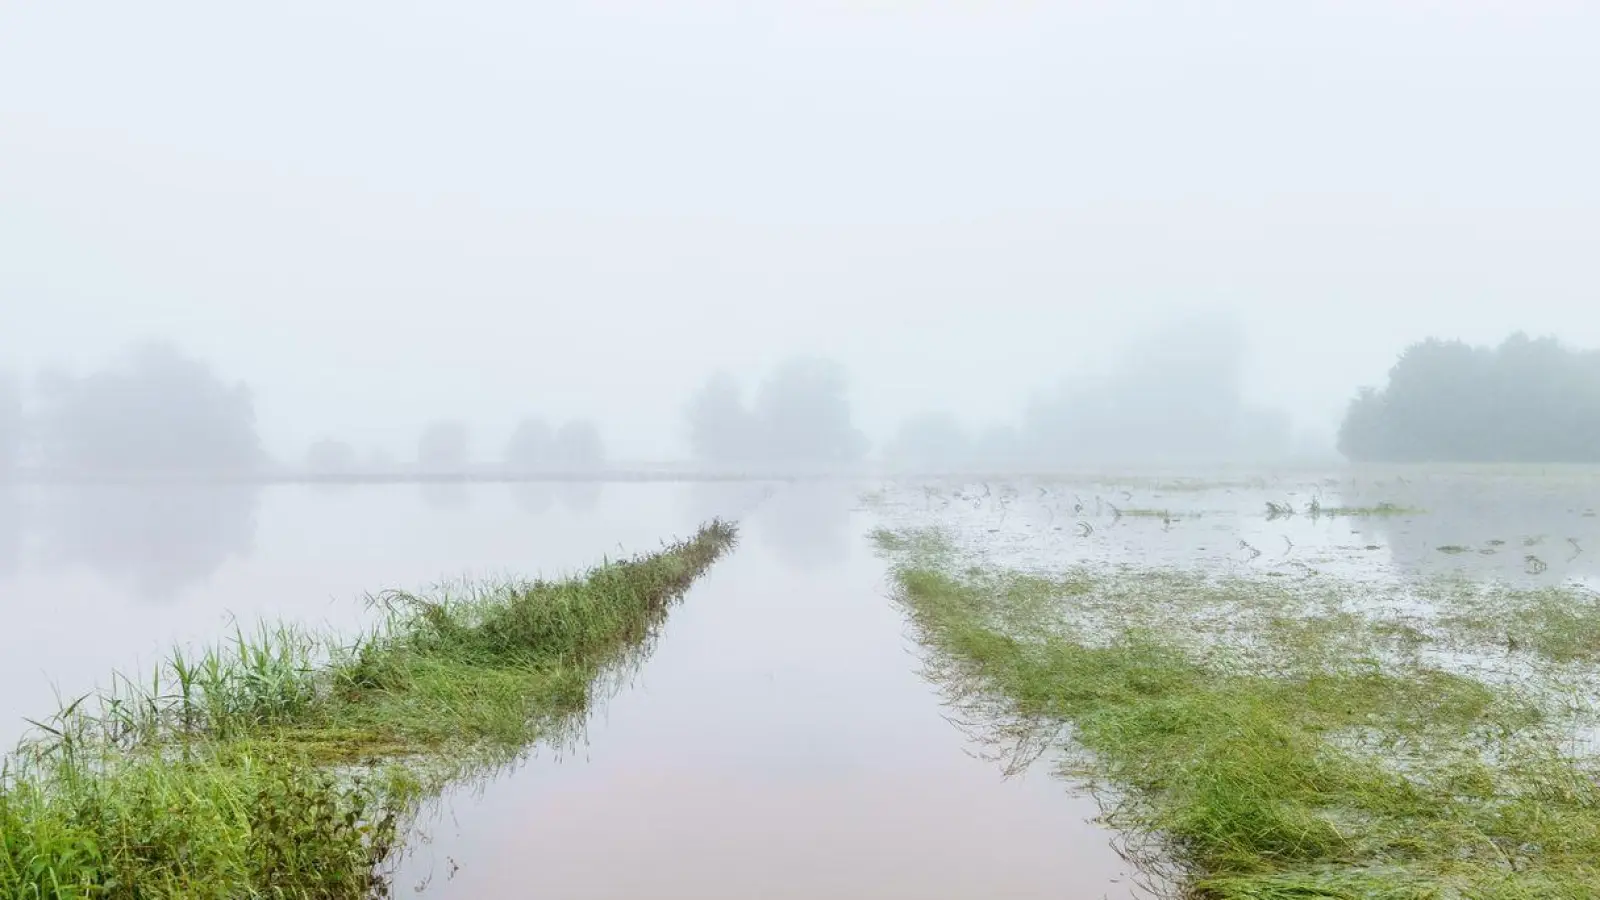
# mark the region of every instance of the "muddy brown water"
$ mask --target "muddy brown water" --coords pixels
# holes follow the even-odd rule
[[[234,619],[284,618],[348,628],[362,621],[361,593],[465,576],[556,574],[620,553],[646,550],[715,514],[743,521],[743,542],[676,608],[653,651],[594,712],[576,744],[538,748],[519,766],[450,792],[431,806],[394,873],[394,893],[439,897],[994,897],[1115,898],[1141,895],[1090,801],[1038,767],[1011,779],[950,721],[935,689],[923,680],[900,613],[888,598],[883,567],[864,540],[878,514],[860,508],[854,487],[734,483],[730,485],[416,486],[221,488],[12,488],[0,502],[0,737],[8,746],[22,730],[22,719],[92,686],[114,668],[134,670],[173,643],[216,639]]]

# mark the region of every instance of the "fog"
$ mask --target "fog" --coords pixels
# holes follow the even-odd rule
[[[1072,3],[473,3],[441,5],[285,3],[250,9],[201,3],[0,6],[0,462],[94,469],[300,466],[323,473],[410,466],[572,470],[647,461],[843,465],[885,458],[916,466],[1304,458],[1332,454],[1341,417],[1360,386],[1380,387],[1404,349],[1429,337],[1496,347],[1514,331],[1599,347],[1600,123],[1585,113],[1600,95],[1600,8],[1575,2]],[[439,488],[429,501],[453,509],[462,495]]]

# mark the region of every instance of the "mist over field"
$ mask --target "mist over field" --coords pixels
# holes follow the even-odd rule
[[[250,11],[194,1],[80,12],[40,3],[0,12],[0,436],[0,462],[156,467],[267,461],[325,472],[459,461],[553,468],[683,460],[834,464],[866,458],[916,466],[1333,458],[1346,409],[1363,385],[1381,389],[1405,348],[1432,338],[1494,348],[1515,332],[1600,347],[1595,259],[1600,125],[1583,115],[1600,79],[1591,47],[1600,14],[1584,4],[1245,3],[1168,9],[1124,4],[739,4],[706,1],[675,5],[472,2],[439,8],[293,2]],[[1357,456],[1438,456],[1437,440],[1367,443]]]

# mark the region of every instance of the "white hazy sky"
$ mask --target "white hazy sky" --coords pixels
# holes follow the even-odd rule
[[[0,366],[98,365],[130,339],[166,335],[255,386],[268,445],[286,454],[325,434],[409,451],[420,423],[447,414],[473,423],[480,453],[494,456],[518,414],[594,414],[621,457],[675,452],[683,397],[714,367],[753,379],[786,352],[830,353],[852,370],[859,417],[880,437],[904,413],[945,406],[975,424],[1012,418],[1032,387],[1107,363],[1124,338],[1182,309],[1227,309],[1247,325],[1251,395],[1291,407],[1305,426],[1329,428],[1356,383],[1378,381],[1403,344],[1430,333],[1492,342],[1516,327],[1600,346],[1600,3],[1548,0],[937,2],[566,2],[0,2]]]

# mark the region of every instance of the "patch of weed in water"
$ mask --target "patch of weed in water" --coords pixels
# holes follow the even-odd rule
[[[1370,518],[1421,515],[1425,510],[1387,502],[1381,502],[1371,506],[1348,506],[1318,507],[1311,511],[1312,517],[1339,517]]]
[[[1556,665],[1582,664],[1600,667],[1600,594],[1579,586],[1528,588],[1445,581],[1420,588],[1420,594],[1443,611],[1437,623],[1448,637],[1467,647],[1504,646]]]
[[[1133,518],[1142,518],[1159,519],[1169,523],[1176,520],[1170,510],[1154,508],[1124,508],[1119,510],[1121,516]]]
[[[1018,734],[1071,735],[1064,773],[1095,786],[1140,858],[1201,898],[1593,898],[1600,883],[1600,764],[1574,753],[1564,725],[1525,685],[1487,680],[1431,662],[1438,638],[1424,624],[1372,619],[1334,582],[1218,578],[1165,570],[1075,570],[1058,579],[1027,577],[993,567],[954,567],[937,555],[902,556],[880,540],[893,567],[901,601],[927,654],[928,670],[967,723],[991,720],[996,738],[1038,751]],[[1533,616],[1523,633],[1532,651],[1552,660],[1582,659],[1592,606],[1574,610],[1570,594],[1486,593],[1444,626],[1443,639],[1470,639],[1504,613]]]
[[[393,592],[374,599],[385,618],[378,628],[349,644],[286,626],[236,633],[226,642],[193,655],[176,651],[146,680],[117,677],[107,691],[72,703],[38,725],[0,767],[0,896],[26,898],[365,898],[386,889],[382,867],[419,800],[452,780],[514,759],[529,743],[579,722],[598,681],[646,648],[671,604],[737,540],[734,526],[713,521],[691,538],[649,555],[600,565],[579,578],[488,586],[429,598]]]

